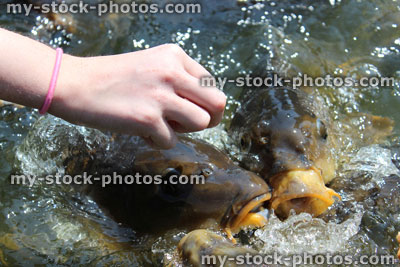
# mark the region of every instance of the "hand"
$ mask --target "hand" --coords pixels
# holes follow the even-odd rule
[[[225,95],[216,88],[201,87],[199,79],[203,76],[210,75],[202,66],[192,59],[177,45],[168,44],[141,51],[121,55],[87,58],[82,58],[64,55],[54,98],[49,112],[70,122],[96,128],[134,135],[143,136],[150,144],[163,148],[171,148],[176,142],[175,132],[187,132],[198,131],[215,126],[221,121],[226,101]]]

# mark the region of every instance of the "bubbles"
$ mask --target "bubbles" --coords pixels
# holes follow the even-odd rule
[[[58,118],[49,115],[39,119],[35,124],[30,132],[21,145],[17,147],[15,155],[17,162],[16,167],[24,174],[28,174],[40,176],[57,173],[62,175],[64,172],[63,161],[69,152],[68,149],[74,147],[84,147],[89,150],[93,149],[95,146],[106,142],[109,138],[99,131],[84,127],[75,126]]]
[[[219,125],[219,126],[209,129],[204,130],[200,132],[192,133],[188,134],[188,136],[204,140],[212,144],[221,150],[225,150],[226,148],[226,144],[230,143],[229,142],[229,137],[223,125]]]
[[[296,215],[291,215],[289,218],[282,222],[274,215],[271,216],[267,225],[261,229],[257,230],[255,234],[256,239],[253,240],[257,249],[260,253],[271,254],[275,252],[282,255],[290,255],[301,254],[305,252],[311,254],[342,253],[347,251],[349,244],[349,240],[358,233],[361,223],[362,213],[357,213],[342,223],[338,224],[334,222],[326,222],[318,218],[313,218],[310,214],[304,213]]]
[[[387,176],[394,175],[400,176],[400,172],[398,168],[393,164],[391,151],[389,149],[383,148],[378,145],[370,145],[372,146],[363,147],[351,158],[349,163],[345,165],[344,171],[355,170],[367,172],[372,174],[378,184],[384,183],[383,178]]]
[[[8,239],[15,243],[18,248],[11,253],[18,258],[18,263],[27,263],[24,254],[28,249],[32,254],[29,260],[39,263],[43,261],[69,265],[95,261],[100,264],[104,261],[109,262],[114,262],[123,255],[124,261],[135,262],[141,262],[140,255],[144,252],[131,249],[135,246],[140,246],[142,241],[136,238],[136,234],[132,229],[124,228],[103,213],[96,203],[74,191],[70,186],[54,185],[48,185],[42,182],[30,188],[24,185],[4,185],[9,188],[6,201],[2,200],[2,215],[8,220],[4,221],[9,229]],[[37,120],[28,134],[15,150],[15,168],[19,173],[36,175],[38,176],[57,173],[64,173],[63,161],[66,156],[70,156],[74,148],[89,150],[107,147],[110,142],[109,136],[99,131],[70,124],[60,119],[48,115]],[[2,245],[2,231],[0,231],[0,245]]]

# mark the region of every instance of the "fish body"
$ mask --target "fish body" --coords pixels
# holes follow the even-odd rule
[[[77,188],[91,197],[112,217],[117,221],[127,225],[138,231],[145,232],[157,232],[175,228],[195,229],[199,227],[207,227],[211,221],[220,228],[234,231],[240,227],[251,224],[261,226],[265,220],[253,212],[271,197],[269,186],[257,175],[241,168],[236,165],[223,153],[205,142],[184,137],[180,137],[179,141],[174,148],[166,150],[160,150],[152,148],[140,140],[132,150],[128,149],[120,153],[121,160],[115,159],[112,163],[95,156],[101,154],[107,154],[103,151],[96,151],[89,155],[75,152],[73,157],[65,161],[67,173],[76,174],[86,171],[93,176],[118,174],[122,176],[139,174],[161,177],[161,183],[143,184],[110,184],[103,187],[99,184],[81,186]],[[171,175],[191,177],[204,177],[203,183],[183,184],[173,184],[168,182]],[[124,159],[130,159],[123,163]]]

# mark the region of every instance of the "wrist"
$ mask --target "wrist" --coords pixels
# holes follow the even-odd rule
[[[89,83],[87,80],[88,76],[86,66],[86,58],[77,57],[66,54],[64,54],[62,59],[60,71],[54,95],[52,103],[48,112],[56,116],[64,119],[73,123],[78,123],[81,115],[78,108],[80,104],[80,99],[84,96],[85,90],[87,90]]]

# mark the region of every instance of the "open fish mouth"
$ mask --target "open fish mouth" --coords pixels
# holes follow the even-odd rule
[[[233,237],[232,232],[237,232],[241,229],[247,227],[261,227],[267,224],[267,219],[262,215],[255,212],[258,209],[267,201],[271,199],[271,193],[265,193],[254,198],[241,208],[239,212],[235,215],[230,218],[224,230],[227,234],[228,238],[234,243],[237,241]]]
[[[290,170],[276,175],[270,179],[270,183],[273,189],[273,194],[270,204],[270,208],[275,210],[276,214],[281,217],[286,218],[288,217],[292,209],[297,213],[306,212],[311,214],[314,216],[318,216],[324,212],[335,202],[335,198],[341,199],[340,195],[333,190],[325,186],[321,171],[312,166],[310,169],[302,169]]]

